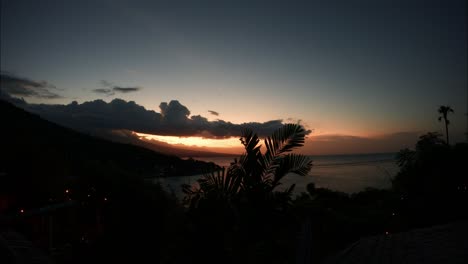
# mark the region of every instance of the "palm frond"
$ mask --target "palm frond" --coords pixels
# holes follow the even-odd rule
[[[207,174],[197,181],[198,186],[193,187],[188,185],[184,186],[183,190],[186,195],[186,199],[190,202],[191,206],[196,206],[200,201],[212,199],[227,202],[229,205],[234,199],[238,201],[244,199],[251,201],[260,201],[269,195],[273,195],[272,190],[279,185],[280,180],[288,173],[295,173],[301,175],[307,175],[312,166],[312,161],[307,157],[302,155],[289,153],[297,147],[304,146],[306,132],[303,127],[297,124],[287,124],[265,139],[266,150],[265,155],[262,154],[259,136],[249,129],[244,129],[240,140],[245,149],[245,153],[233,162],[229,168]],[[294,185],[282,193],[286,198],[290,197],[294,187]]]
[[[271,162],[276,157],[284,153],[292,151],[295,148],[303,146],[305,139],[306,132],[302,126],[298,124],[286,124],[274,132],[271,137],[268,137],[265,139],[265,143],[267,150],[265,154],[266,159]]]
[[[213,172],[206,174],[201,178],[197,180],[198,185],[197,187],[193,187],[190,185],[185,184],[182,186],[185,197],[184,202],[192,207],[196,206],[200,200],[205,199],[211,198],[219,200],[229,201],[235,197],[241,188],[242,179],[237,171],[235,171],[235,167],[231,166],[226,170],[224,169]]]
[[[259,145],[260,140],[257,135],[249,129],[245,129],[242,131],[242,135],[240,139],[245,148],[245,153],[241,156],[239,160],[239,164],[245,172],[244,182],[250,182],[250,184],[255,184],[261,181],[263,173],[265,169],[264,158],[260,150],[262,145]]]
[[[279,166],[284,154],[291,151],[295,148],[303,146],[305,139],[306,132],[302,126],[298,124],[285,124],[283,127],[275,131],[272,136],[265,139],[265,144],[267,149],[264,158],[264,166],[265,168],[263,177],[268,178],[275,174]]]
[[[449,112],[452,112],[453,114],[454,111],[451,107],[447,105],[448,106],[441,105],[440,107],[439,105],[438,112],[439,113],[445,116],[446,117]]]
[[[260,141],[257,135],[251,130],[247,128],[246,128],[244,129],[243,129],[241,138],[240,139],[241,143],[243,144],[245,149],[247,153],[253,152],[258,148],[261,146],[258,146],[259,141]]]
[[[223,167],[223,170],[215,172],[211,172],[210,174],[204,175],[204,177],[198,180],[199,185],[201,190],[206,193],[210,193],[213,194],[219,198],[225,199],[229,199],[237,193],[239,189],[240,183],[237,175],[233,173],[228,169],[228,174]]]
[[[233,166],[232,166],[230,167],[229,167],[225,177],[224,186],[224,190],[232,196],[236,195],[240,190],[242,186],[242,178],[243,173],[241,169]]]
[[[274,178],[272,184],[272,189],[276,187],[279,183],[279,182],[285,175],[289,173],[293,173],[297,174],[301,176],[306,176],[312,168],[312,160],[308,157],[300,154],[296,154],[290,153],[291,154],[284,155],[279,162],[278,166],[277,166],[274,174]]]
[[[200,188],[195,188],[188,184],[182,184],[182,190],[185,195],[183,201],[183,203],[187,205],[192,208],[195,207],[197,207],[199,200],[200,200],[202,191],[201,192]]]

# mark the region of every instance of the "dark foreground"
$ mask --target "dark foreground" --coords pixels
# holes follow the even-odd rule
[[[192,166],[210,165],[166,156],[133,146],[117,144],[78,133],[47,122],[35,116],[2,103],[1,115],[9,111],[5,119],[14,130],[1,130],[2,149],[0,160],[0,263],[142,263],[319,263],[327,260],[331,263],[374,263],[408,261],[444,260],[448,263],[456,263],[467,255],[458,255],[466,246],[466,233],[468,194],[468,144],[448,145],[439,135],[432,133],[422,136],[413,150],[402,150],[395,160],[401,168],[388,190],[369,189],[350,195],[309,185],[306,192],[293,199],[291,186],[285,191],[275,191],[283,176],[290,172],[306,175],[312,167],[307,157],[289,153],[294,148],[302,146],[305,131],[298,125],[287,125],[265,141],[270,147],[267,153],[260,153],[258,136],[248,131],[241,138],[247,152],[229,169],[208,174],[199,181],[199,187],[184,186],[186,197],[181,201],[158,185],[148,184],[145,180],[146,176],[156,173],[172,174],[179,170],[189,171]],[[427,248],[429,253],[421,252]]]
[[[438,263],[453,264],[458,264],[466,263],[468,259],[468,221],[462,221],[449,224],[435,226],[422,229],[415,229],[407,232],[369,237],[361,239],[351,245],[343,251],[325,262],[327,264],[354,263],[364,264],[369,263],[391,264],[392,263],[434,264]]]

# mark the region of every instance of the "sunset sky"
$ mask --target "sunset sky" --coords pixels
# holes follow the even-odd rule
[[[443,124],[437,121],[439,105],[450,105],[456,112],[449,116],[451,134],[454,141],[464,140],[467,106],[467,25],[465,0],[323,1],[154,1],[107,0],[93,1],[42,1],[1,0],[1,53],[2,91],[14,97],[23,98],[30,104],[69,104],[76,100],[79,108],[82,103],[101,99],[108,103],[117,98],[137,104],[130,106],[153,119],[173,113],[162,108],[173,109],[179,114],[170,119],[201,127],[194,132],[184,134],[179,130],[159,126],[138,130],[129,122],[138,122],[137,113],[121,127],[113,121],[112,129],[126,129],[146,134],[150,131],[166,136],[198,136],[212,139],[208,144],[219,142],[220,147],[231,147],[230,133],[218,134],[214,129],[203,132],[203,125],[219,128],[225,121],[233,125],[253,122],[263,129],[281,122],[299,122],[312,131],[303,152],[317,154],[394,151],[415,144],[417,136],[428,131],[444,131]],[[159,137],[155,139],[174,144],[196,145],[202,141],[176,142]],[[88,102],[89,109],[101,109]],[[156,113],[144,112],[138,105]],[[177,124],[165,120],[160,124]]]

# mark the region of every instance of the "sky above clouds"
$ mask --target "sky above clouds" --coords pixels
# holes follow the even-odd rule
[[[221,123],[232,124],[233,131],[245,122],[266,125],[280,121],[300,122],[314,132],[308,137],[317,139],[306,146],[309,151],[341,152],[346,148],[359,151],[359,144],[373,151],[382,151],[414,141],[418,134],[428,131],[443,131],[442,124],[437,121],[437,107],[442,104],[452,105],[456,113],[450,117],[454,139],[462,140],[466,125],[467,53],[466,2],[462,0],[364,1],[128,1],[121,0],[81,1],[41,1],[1,0],[1,48],[2,91],[32,103],[68,105],[77,100],[78,106],[98,104],[96,98],[110,105],[119,102],[126,105],[133,101],[133,106],[147,113],[153,111],[153,117],[164,116],[176,125],[185,124],[190,136],[202,127],[214,126],[212,133],[221,137],[232,134],[217,134]],[[393,145],[375,144],[389,138]],[[124,120],[122,116],[122,125],[136,120]],[[118,97],[124,101],[112,101]],[[156,127],[159,123],[147,124]]]

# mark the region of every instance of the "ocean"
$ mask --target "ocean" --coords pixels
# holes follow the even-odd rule
[[[326,188],[347,193],[353,193],[361,191],[368,187],[381,188],[390,188],[392,179],[398,171],[398,167],[395,161],[395,153],[385,153],[382,154],[333,155],[319,156],[309,156],[313,161],[313,166],[310,172],[307,176],[301,176],[294,174],[289,174],[284,177],[281,185],[276,188],[279,190],[285,189],[295,183],[294,195],[298,195],[302,192],[306,192],[306,185],[313,182],[317,188]],[[155,181],[161,183],[164,187],[173,192],[179,197],[183,196],[180,185],[185,184],[196,184],[196,180],[202,176],[200,174],[195,176],[186,176],[156,179]],[[233,157],[192,157],[195,159],[213,162],[221,166],[228,167],[233,160]]]

